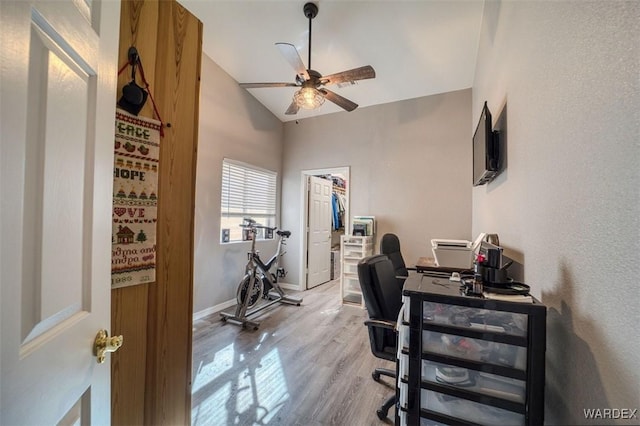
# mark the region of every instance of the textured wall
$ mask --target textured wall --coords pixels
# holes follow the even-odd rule
[[[237,285],[244,273],[249,242],[220,244],[220,215],[222,162],[225,157],[244,162],[277,172],[280,180],[281,171],[283,124],[207,56],[203,55],[202,63],[200,105],[199,137],[196,185],[195,224],[194,307],[194,312],[198,312],[235,298]],[[274,242],[258,242],[257,247],[267,258],[277,249]]]
[[[603,424],[607,419],[585,420],[584,408],[639,408],[640,383],[639,302],[640,204],[639,200],[640,82],[640,1],[628,2],[486,2],[473,94],[473,128],[486,99],[495,117],[507,105],[507,169],[494,183],[473,189],[473,232],[495,229],[508,253],[524,265],[524,279],[548,307],[546,418],[549,424]],[[638,419],[617,422],[638,423]]]
[[[472,92],[468,89],[460,91],[359,109],[349,113],[335,113],[285,124],[283,168],[283,181],[282,224],[293,232],[283,264],[288,271],[287,281],[297,284],[300,270],[301,170],[350,166],[350,215],[376,215],[378,230],[377,241],[385,232],[393,232],[399,235],[405,260],[412,264],[420,256],[431,255],[430,238],[471,238],[471,132],[467,125],[471,120],[470,101]]]

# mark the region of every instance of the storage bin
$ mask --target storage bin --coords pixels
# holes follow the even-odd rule
[[[428,390],[424,388],[421,392],[421,407],[425,409],[471,422],[487,425],[507,425],[516,426],[525,424],[525,416],[522,414],[483,404]]]
[[[522,314],[452,305],[429,302],[425,301],[423,304],[423,319],[436,324],[447,325],[503,333],[517,336],[526,337],[527,332],[528,318],[526,314]]]
[[[409,326],[405,324],[399,323],[397,324],[398,334],[398,341],[397,348],[398,356],[400,356],[402,349],[408,350],[409,344]],[[401,309],[400,316],[404,315]],[[404,305],[402,309],[407,307]]]
[[[399,382],[398,384],[399,396],[398,402],[399,402],[401,407],[405,407],[407,406],[408,398],[408,384]]]
[[[454,357],[469,360],[483,362],[496,365],[501,366],[524,370],[526,366],[526,348],[508,344],[476,339],[462,336],[429,331],[425,330],[423,333],[423,345],[422,350],[425,351]]]
[[[403,378],[408,377],[409,363],[407,354],[400,354],[397,360],[398,362],[398,376],[399,374],[398,380],[401,380]]]
[[[521,403],[525,403],[526,389],[525,382],[520,380],[472,370],[434,362],[427,360],[423,360],[421,380],[427,382],[449,385],[471,390],[477,393]]]
[[[408,323],[409,322],[410,304],[410,298],[407,296],[403,296],[402,299],[404,310],[403,320]]]

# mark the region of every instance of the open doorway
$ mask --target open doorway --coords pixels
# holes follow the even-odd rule
[[[333,256],[333,262],[339,262],[339,253],[340,237],[349,227],[349,192],[350,168],[346,166],[329,168],[305,170],[301,171],[301,215],[300,222],[301,226],[300,233],[301,237],[300,257],[299,261],[301,266],[299,280],[305,290],[319,284],[314,276],[309,282],[310,259],[314,269],[318,269],[317,262],[329,262],[328,268],[334,270],[331,260]],[[337,218],[332,209],[332,218],[329,243],[320,248],[314,246],[310,227],[314,222],[313,215],[317,213],[310,205],[309,177],[320,177],[331,179],[332,201],[337,197],[341,211]],[[318,249],[323,251],[320,255],[321,259],[314,253]],[[328,249],[328,253],[323,252]],[[333,275],[335,279],[338,275]],[[321,265],[320,269],[325,268]],[[310,243],[312,243],[310,252]]]

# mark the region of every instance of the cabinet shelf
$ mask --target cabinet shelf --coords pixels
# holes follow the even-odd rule
[[[364,307],[364,301],[359,284],[357,269],[357,264],[364,258],[373,254],[373,237],[369,236],[357,236],[341,235],[341,267],[340,282],[342,303],[351,304],[355,304]]]

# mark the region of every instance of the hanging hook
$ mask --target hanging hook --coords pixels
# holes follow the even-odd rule
[[[137,66],[140,60],[139,55],[137,49],[133,46],[131,46],[128,51],[128,59],[132,69],[131,73],[131,77],[132,81],[135,81],[136,69]]]

